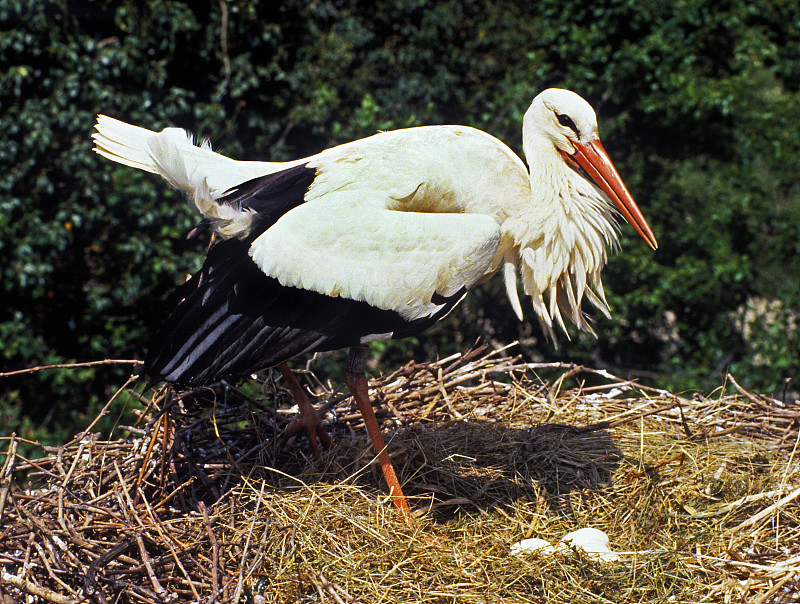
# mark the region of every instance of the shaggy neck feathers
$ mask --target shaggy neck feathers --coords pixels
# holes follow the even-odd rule
[[[531,195],[528,217],[509,220],[508,228],[518,254],[518,268],[525,294],[530,296],[533,307],[545,332],[551,339],[555,339],[554,325],[558,325],[567,334],[565,317],[582,330],[595,334],[580,306],[584,297],[608,317],[609,312],[601,280],[601,271],[607,260],[607,248],[617,246],[616,222],[609,203],[601,192],[581,175],[571,170],[564,171],[564,162],[550,137],[544,132],[525,133],[524,149],[529,162],[535,167],[530,174]]]

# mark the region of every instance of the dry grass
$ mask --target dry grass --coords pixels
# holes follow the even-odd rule
[[[800,602],[800,478],[798,458],[800,403],[776,401],[744,391],[733,381],[712,396],[687,398],[639,386],[599,371],[560,365],[531,365],[483,350],[431,364],[411,364],[371,383],[397,471],[418,512],[419,528],[411,529],[400,521],[386,497],[370,444],[348,397],[328,392],[323,398],[338,409],[338,418],[329,417],[336,446],[317,462],[307,459],[307,444],[279,438],[291,417],[237,391],[158,392],[151,409],[168,404],[165,416],[146,410],[129,440],[103,441],[87,432],[33,462],[19,457],[10,437],[0,489],[0,594],[10,602],[412,602],[438,603],[517,602]],[[566,533],[585,526],[605,530],[622,562],[604,565],[577,551],[546,557],[510,555],[510,544],[532,535],[556,542]],[[24,490],[10,485],[25,474],[40,487]]]

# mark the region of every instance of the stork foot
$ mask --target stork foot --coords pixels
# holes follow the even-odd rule
[[[297,381],[294,375],[286,364],[283,363],[277,366],[283,377],[298,407],[299,413],[299,418],[290,423],[284,431],[284,436],[289,437],[304,431],[308,436],[310,448],[315,459],[321,459],[320,443],[327,448],[332,448],[333,441],[323,425],[316,410]]]
[[[326,430],[313,407],[310,413],[304,412],[301,406],[300,417],[288,425],[284,432],[284,436],[289,437],[304,432],[307,434],[310,448],[315,459],[319,460],[321,456],[320,444],[329,449],[333,447],[333,442],[330,436]]]

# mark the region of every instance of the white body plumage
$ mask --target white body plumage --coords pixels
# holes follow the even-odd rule
[[[607,249],[617,244],[615,207],[655,249],[654,237],[598,141],[595,115],[589,105],[573,92],[551,89],[535,98],[523,122],[523,145],[531,170],[502,142],[480,130],[461,126],[429,126],[385,132],[326,150],[316,155],[292,162],[235,161],[212,151],[207,144],[196,145],[184,131],[172,128],[156,133],[99,115],[95,137],[97,152],[114,161],[161,175],[170,185],[186,192],[197,208],[223,238],[248,241],[248,253],[260,270],[284,286],[365,303],[375,308],[395,312],[407,322],[435,315],[451,298],[485,280],[502,268],[509,299],[516,314],[523,318],[517,290],[518,275],[544,330],[552,336],[555,323],[565,329],[564,315],[582,329],[591,331],[580,306],[584,297],[607,315],[600,273],[607,260]],[[263,218],[249,198],[262,195],[253,180],[294,171],[312,170],[309,187],[266,227],[255,233]],[[362,341],[393,335],[388,331],[361,335]]]

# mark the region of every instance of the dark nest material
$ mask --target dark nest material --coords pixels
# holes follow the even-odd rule
[[[336,445],[316,461],[307,458],[308,443],[280,436],[294,414],[281,406],[288,396],[268,380],[269,395],[248,395],[231,386],[177,393],[163,388],[149,401],[124,388],[106,407],[126,396],[142,405],[137,425],[118,428],[125,438],[105,440],[89,428],[61,447],[38,446],[42,457],[30,460],[18,453],[19,438],[8,436],[0,484],[0,601],[76,603],[457,602],[800,602],[800,473],[798,459],[799,401],[779,401],[745,391],[729,375],[724,386],[711,396],[682,397],[580,366],[529,364],[485,348],[434,363],[413,363],[372,381],[372,393],[397,471],[419,515],[419,529],[402,524],[387,499],[369,442],[348,396],[332,391],[307,372],[305,381],[317,392]],[[556,542],[566,533],[586,526],[604,531],[620,561],[603,563],[579,550],[514,555],[509,546],[529,536]]]

